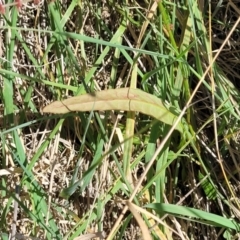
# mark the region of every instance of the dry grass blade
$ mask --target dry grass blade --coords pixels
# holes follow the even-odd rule
[[[180,237],[181,237],[178,232],[177,232],[173,229],[170,227],[160,219],[144,209],[132,203],[131,204],[135,209],[137,211],[142,213],[143,214],[144,214],[150,218],[154,219],[155,221],[164,226]],[[159,228],[157,229],[159,234],[158,236],[162,239],[165,240],[167,239],[165,235],[161,232]],[[128,206],[130,202],[128,200],[127,202]]]
[[[19,174],[23,172],[23,170],[22,169],[18,167],[14,167],[14,168],[5,169],[1,169],[0,172],[0,176],[15,174]]]
[[[126,202],[129,209],[133,215],[137,222],[142,232],[142,236],[143,240],[148,240],[152,239],[152,238],[149,232],[148,228],[146,224],[139,213],[137,211],[135,207],[135,205],[128,201]]]
[[[91,233],[85,234],[81,236],[74,238],[74,240],[91,240],[92,238],[103,239],[104,237],[102,232],[97,232],[95,233]]]
[[[137,42],[137,48],[139,48],[141,44],[142,39],[144,35],[149,24],[149,21],[153,18],[154,14],[155,13],[158,6],[158,4],[159,0],[155,1],[154,1],[148,12],[147,19],[144,23],[141,29],[141,30],[138,41]]]

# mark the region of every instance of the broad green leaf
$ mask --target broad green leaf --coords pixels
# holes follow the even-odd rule
[[[147,115],[151,116],[169,125],[173,125],[178,117],[171,112],[165,107],[160,99],[155,96],[138,89],[126,88],[121,88],[119,89],[115,89],[105,90],[100,92],[96,92],[74,97],[61,101],[56,101],[45,107],[43,110],[44,113],[49,113],[62,114],[74,111],[84,112],[85,111],[99,111],[114,110],[133,111],[140,112]],[[183,132],[183,127],[182,123],[179,123],[176,128],[178,131]]]

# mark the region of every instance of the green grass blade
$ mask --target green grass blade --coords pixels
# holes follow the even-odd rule
[[[229,228],[233,229],[237,231],[240,231],[240,225],[233,220],[228,219],[224,217],[214,214],[202,211],[203,210],[198,210],[194,208],[187,207],[174,205],[172,204],[157,203],[153,203],[145,206],[147,208],[153,209],[157,211],[161,212],[165,214],[170,214],[176,217],[179,217],[184,216],[190,218],[189,220],[195,221],[199,220],[202,223],[218,227],[222,227]]]

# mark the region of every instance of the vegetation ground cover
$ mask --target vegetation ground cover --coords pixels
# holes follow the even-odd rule
[[[1,113],[0,124],[1,147],[0,190],[0,233],[2,239],[187,239],[238,239],[240,230],[239,219],[240,215],[239,188],[239,102],[239,37],[240,7],[238,1],[197,1],[193,0],[171,1],[80,1],[76,0],[34,1],[6,1],[0,4],[1,20],[0,59],[1,63],[0,72],[1,85],[0,94]]]

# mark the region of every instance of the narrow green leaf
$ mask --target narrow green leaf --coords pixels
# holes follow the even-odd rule
[[[169,214],[173,215],[177,217],[184,218],[185,220],[185,217],[192,218],[188,220],[191,221],[195,221],[197,220],[202,223],[212,225],[218,227],[223,227],[230,228],[235,230],[240,231],[240,225],[238,224],[234,221],[218,215],[206,212],[192,208],[182,206],[178,206],[173,204],[155,203],[152,203],[145,206],[147,208],[153,209],[162,213]]]
[[[198,177],[201,182],[201,185],[208,199],[213,200],[215,200],[217,196],[217,192],[215,188],[212,184],[208,179],[208,178],[204,180],[203,181],[204,177],[204,176],[199,170]]]

